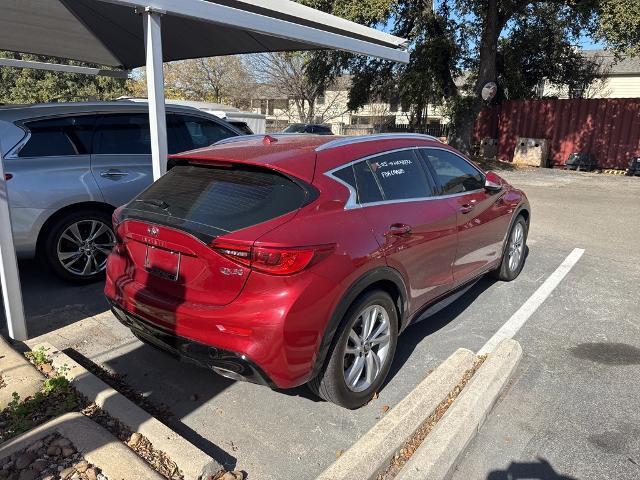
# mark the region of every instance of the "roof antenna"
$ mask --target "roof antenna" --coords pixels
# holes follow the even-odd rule
[[[274,143],[278,142],[278,139],[270,135],[265,135],[262,142],[265,145],[271,145],[269,144]]]

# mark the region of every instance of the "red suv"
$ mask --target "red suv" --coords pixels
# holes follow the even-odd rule
[[[108,260],[105,292],[117,317],[143,341],[209,368],[226,377],[259,383],[275,388],[289,388],[308,383],[322,398],[351,409],[365,404],[383,384],[393,358],[399,333],[414,321],[423,318],[488,272],[507,282],[519,276],[525,258],[530,209],[525,195],[492,172],[486,174],[456,151],[428,136],[387,134],[362,137],[336,137],[300,135],[256,136],[224,140],[213,146],[170,157],[170,172],[113,215],[118,242]]]

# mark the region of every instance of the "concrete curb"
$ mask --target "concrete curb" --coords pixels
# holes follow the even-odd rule
[[[462,391],[460,395],[398,474],[395,480],[413,480],[419,478],[434,480],[444,480],[451,476],[461,455],[482,425],[517,366],[522,355],[522,348],[516,340],[506,339],[498,344]]]
[[[6,385],[0,389],[0,410],[4,410],[11,401],[14,392],[18,393],[21,399],[32,396],[41,389],[44,378],[42,374],[20,353],[14,350],[12,346],[0,335],[0,374]]]
[[[51,358],[54,368],[66,367],[66,376],[77,390],[105,411],[128,427],[131,431],[140,433],[152,443],[154,448],[165,453],[178,465],[186,480],[198,480],[205,468],[209,471],[223,468],[217,462],[189,442],[101,380],[68,356],[48,343],[41,343],[33,348],[44,348],[47,355]]]
[[[371,480],[387,467],[391,459],[409,437],[413,435],[423,422],[447,396],[459,382],[465,372],[473,366],[476,356],[470,350],[459,349],[422,381],[422,382],[391,410],[373,427],[344,453],[315,480],[331,480],[352,479]]]
[[[55,432],[71,441],[77,450],[90,463],[98,467],[109,479],[146,480],[160,480],[164,478],[152,469],[132,451],[101,426],[79,413],[68,413],[50,421],[0,445],[0,458],[4,458],[28,447],[37,441]]]

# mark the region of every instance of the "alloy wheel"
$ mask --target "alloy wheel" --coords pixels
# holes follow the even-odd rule
[[[106,267],[107,258],[115,244],[115,236],[111,228],[101,221],[92,219],[78,221],[68,226],[59,237],[57,244],[57,256],[60,263],[66,270],[76,276],[89,277],[102,272]]]
[[[391,328],[389,315],[386,309],[380,305],[372,305],[365,308],[357,317],[349,332],[343,360],[345,383],[350,390],[356,392],[363,392],[372,385],[383,369],[388,358],[390,346],[390,334]]]
[[[515,272],[520,264],[524,249],[524,228],[521,222],[516,224],[511,235],[508,256],[508,261],[509,269],[513,272]]]

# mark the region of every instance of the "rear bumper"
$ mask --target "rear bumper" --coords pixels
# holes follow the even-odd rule
[[[222,376],[236,380],[246,381],[275,388],[274,382],[264,373],[262,369],[245,356],[240,354],[204,344],[173,334],[147,322],[135,315],[120,308],[115,303],[111,302],[112,311],[115,317],[126,326],[142,341],[154,347],[164,351],[182,360],[186,360],[206,368],[211,369]]]

